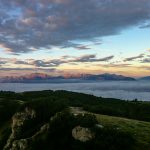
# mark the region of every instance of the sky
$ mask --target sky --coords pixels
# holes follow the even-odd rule
[[[150,75],[150,0],[70,0],[0,0],[0,76],[18,76],[38,72],[53,75],[76,74],[93,74],[112,73],[136,77],[146,76]]]

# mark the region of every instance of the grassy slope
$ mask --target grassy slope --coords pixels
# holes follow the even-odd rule
[[[127,132],[131,134],[137,141],[137,143],[135,149],[136,150],[148,150],[150,146],[150,122],[141,121],[137,120],[130,119],[119,117],[110,116],[106,115],[96,114],[92,113],[92,114],[96,115],[97,119],[100,124],[104,126],[108,126],[116,128],[125,132]],[[89,112],[85,111],[80,107],[70,107],[71,112],[73,112],[74,114],[87,113],[91,113]]]
[[[143,150],[143,149],[147,150],[150,146],[150,122],[147,122],[135,120],[123,118],[118,117],[114,117],[105,115],[96,114],[96,116],[98,120],[102,125],[107,126],[112,126],[119,129],[124,131],[127,132],[131,133],[138,142],[135,148],[137,150]]]

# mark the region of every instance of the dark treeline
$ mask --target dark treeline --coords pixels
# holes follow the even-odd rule
[[[7,92],[0,92],[0,98],[7,99],[8,102],[9,100],[9,104],[7,101],[7,105],[13,105],[11,100],[18,100],[28,102],[26,101],[43,100],[50,99],[58,103],[57,106],[58,104],[59,107],[60,103],[67,106],[73,106],[82,107],[84,110],[95,113],[108,115],[115,116],[119,116],[129,118],[146,121],[150,121],[150,102],[144,102],[135,100],[133,101],[127,101],[116,99],[108,98],[96,97],[96,96],[79,93],[64,91],[55,91],[47,90],[45,91],[25,92],[21,93]],[[16,105],[10,108],[8,106],[8,109],[12,109],[12,114],[16,108],[17,104],[19,105],[17,101],[12,102]],[[7,115],[8,115],[6,110],[1,109],[0,111],[4,111],[6,116]],[[2,102],[5,103],[5,101]]]

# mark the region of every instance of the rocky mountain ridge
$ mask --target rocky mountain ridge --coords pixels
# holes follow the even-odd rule
[[[51,81],[65,82],[69,81],[73,82],[74,80],[87,81],[118,81],[133,81],[137,80],[131,77],[128,77],[120,75],[112,74],[107,74],[109,73],[95,75],[91,74],[83,74],[73,75],[69,74],[60,76],[52,76],[47,74],[39,73],[34,73],[32,74],[21,76],[14,77],[10,76],[7,76],[0,79],[0,82],[5,83],[5,82],[12,83],[19,83],[26,82],[24,83],[33,82],[37,83],[40,82],[53,82]]]

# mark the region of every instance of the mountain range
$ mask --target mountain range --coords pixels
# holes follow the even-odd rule
[[[91,74],[74,74],[76,75],[68,74],[60,76],[52,76],[47,74],[41,73],[33,73],[28,75],[13,77],[15,76],[8,76],[1,78],[0,77],[0,82],[3,83],[28,83],[32,82],[36,83],[43,82],[74,82],[94,81],[135,81],[136,79],[131,77],[121,76],[123,75],[111,74],[107,74],[109,73],[95,75]]]
[[[150,76],[144,76],[146,77],[141,77],[140,80],[150,80]]]

